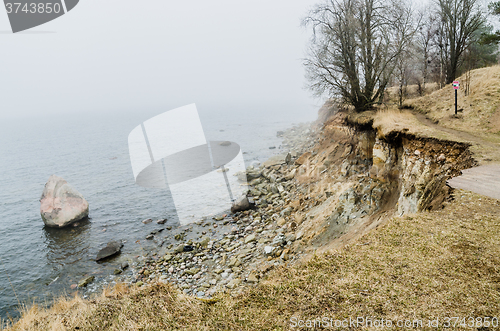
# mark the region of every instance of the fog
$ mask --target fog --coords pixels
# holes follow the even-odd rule
[[[55,20],[25,32],[12,34],[5,10],[0,10],[0,118],[14,118],[37,117],[63,113],[92,112],[132,111],[157,109],[163,111],[195,102],[202,109],[233,108],[238,112],[249,108],[270,111],[287,109],[315,113],[322,100],[313,99],[305,87],[305,80],[301,60],[305,55],[308,31],[299,26],[301,19],[317,0],[256,0],[250,1],[210,0],[180,1],[82,0],[73,10]]]

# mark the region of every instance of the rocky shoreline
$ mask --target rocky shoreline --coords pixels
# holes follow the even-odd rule
[[[204,298],[209,298],[220,292],[239,291],[246,286],[252,286],[265,276],[268,271],[281,264],[295,262],[301,255],[301,239],[304,233],[296,232],[296,224],[290,216],[292,209],[284,207],[293,200],[297,185],[294,177],[298,166],[297,157],[315,145],[317,132],[311,124],[302,124],[284,131],[278,131],[277,136],[283,138],[282,153],[273,157],[259,165],[249,166],[246,174],[249,185],[248,197],[256,203],[253,209],[231,214],[229,213],[201,220],[195,223],[174,229],[167,227],[168,233],[162,232],[163,228],[152,231],[145,239],[155,242],[157,248],[152,250],[145,256],[139,256],[140,261],[131,263],[132,277],[129,281],[139,286],[155,281],[170,282],[185,293]],[[155,223],[162,224],[165,220],[159,220]],[[245,174],[237,174],[242,180]],[[121,270],[117,269],[115,273],[120,274]],[[144,222],[149,225],[154,222]]]

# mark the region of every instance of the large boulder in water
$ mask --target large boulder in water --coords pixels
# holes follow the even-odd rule
[[[41,216],[46,226],[53,227],[63,227],[87,217],[89,212],[89,204],[82,195],[62,178],[54,175],[52,175],[46,184],[40,200],[41,204],[40,209]]]

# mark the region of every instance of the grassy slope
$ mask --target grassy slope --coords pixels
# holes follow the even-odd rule
[[[227,296],[212,305],[180,294],[168,286],[159,284],[148,288],[128,288],[121,286],[114,291],[107,291],[93,301],[86,301],[78,298],[68,301],[62,300],[49,311],[39,310],[35,307],[25,313],[23,319],[11,330],[57,330],[61,329],[100,330],[165,330],[172,329],[195,330],[277,330],[290,328],[290,318],[312,319],[325,316],[336,319],[361,316],[395,320],[406,319],[426,319],[449,316],[500,316],[500,202],[463,191],[456,191],[455,198],[444,210],[391,219],[377,229],[338,251],[315,257],[301,265],[275,270],[265,282],[236,297]]]
[[[451,85],[448,85],[443,88],[423,97],[408,100],[404,103],[424,113],[430,118],[439,122],[442,126],[479,135],[495,142],[500,142],[500,65],[475,70],[471,72],[471,78],[470,91],[469,95],[465,96],[464,84],[465,80],[464,76],[456,79],[462,83],[458,95],[458,108],[463,109],[458,118],[454,118],[454,91]]]

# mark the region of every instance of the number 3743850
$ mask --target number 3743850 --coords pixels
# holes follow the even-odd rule
[[[5,3],[6,9],[8,14],[15,13],[29,13],[33,14],[38,13],[48,13],[46,14],[55,13],[60,13],[62,9],[60,3]]]

